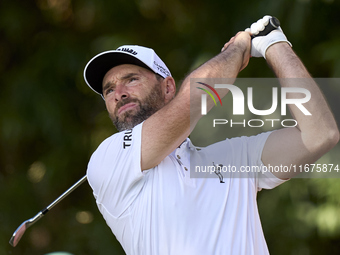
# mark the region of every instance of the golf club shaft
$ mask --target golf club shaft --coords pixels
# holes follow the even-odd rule
[[[19,226],[13,234],[9,242],[14,248],[18,243],[26,230],[28,228],[35,223],[40,219],[51,209],[62,200],[72,192],[83,183],[87,180],[87,176],[86,175],[83,177],[73,185],[54,201],[48,206],[32,218],[25,221]]]
[[[61,195],[54,201],[44,209],[41,211],[44,215],[45,214],[57,204],[72,192],[77,188],[83,183],[87,180],[87,176],[85,175]]]

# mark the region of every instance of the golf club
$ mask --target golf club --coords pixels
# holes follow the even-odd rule
[[[30,219],[29,219],[25,221],[16,229],[11,238],[9,242],[14,248],[18,243],[25,232],[27,228],[28,228],[38,221],[41,218],[51,209],[62,200],[87,180],[87,176],[86,175],[83,177],[60,196],[54,201],[44,209],[39,212],[39,213]]]

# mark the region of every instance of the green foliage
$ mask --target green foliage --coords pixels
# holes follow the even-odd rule
[[[90,187],[86,183],[56,207],[25,234],[17,247],[13,248],[7,243],[18,225],[48,205],[64,191],[85,174],[89,157],[102,140],[116,131],[107,116],[103,100],[88,88],[82,78],[83,69],[88,60],[99,52],[115,48],[123,44],[136,44],[154,48],[167,64],[178,82],[194,67],[218,53],[225,42],[235,34],[266,14],[271,14],[279,18],[285,32],[309,70],[314,77],[338,77],[340,73],[340,29],[338,16],[339,2],[331,0],[288,0],[230,1],[214,0],[210,1],[148,0],[99,0],[38,0],[34,1],[4,0],[0,2],[0,106],[1,110],[0,149],[0,255],[11,254],[43,254],[58,251],[65,251],[75,254],[125,254],[105,223],[97,209]],[[273,254],[337,254],[340,247],[340,220],[339,179],[295,179],[273,190],[259,192],[259,208],[269,248]],[[262,59],[251,59],[249,66],[241,73],[240,77],[272,77],[272,73]],[[338,100],[340,88],[334,87],[325,93],[337,119],[340,119]],[[337,150],[330,160],[339,162]]]

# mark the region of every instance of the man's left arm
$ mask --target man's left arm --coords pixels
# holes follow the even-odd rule
[[[280,42],[270,46],[265,53],[267,62],[279,79],[282,87],[296,87],[303,88],[309,91],[311,95],[311,99],[302,105],[313,115],[306,115],[295,105],[289,105],[289,109],[292,115],[298,124],[296,127],[282,129],[274,131],[268,138],[265,144],[262,155],[262,160],[265,165],[278,166],[303,165],[313,163],[335,146],[339,140],[339,131],[336,122],[330,109],[323,95],[318,86],[309,74],[307,70],[301,61],[294,52],[288,43],[284,42]],[[293,177],[297,173],[272,172],[279,178],[284,179]],[[301,98],[301,93],[288,93],[289,98]]]

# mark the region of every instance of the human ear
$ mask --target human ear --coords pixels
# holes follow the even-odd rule
[[[169,76],[165,78],[162,83],[163,83],[164,89],[164,95],[166,103],[173,99],[176,93],[176,87],[175,80],[170,76]]]

